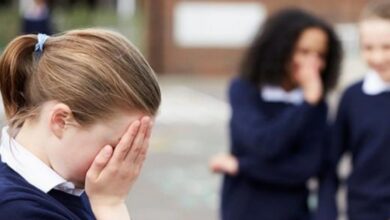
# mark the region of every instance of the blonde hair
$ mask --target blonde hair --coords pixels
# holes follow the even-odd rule
[[[37,35],[22,35],[13,40],[6,48],[0,59],[0,85],[6,116],[12,129],[22,126],[27,118],[36,116],[44,102],[54,100],[68,105],[72,112],[74,118],[79,124],[87,126],[99,120],[109,119],[118,110],[135,110],[143,112],[149,115],[155,115],[161,102],[160,89],[154,72],[142,55],[133,45],[120,34],[106,30],[94,29],[68,31],[59,35],[48,38],[41,53],[34,52],[37,41]]]
[[[390,1],[388,0],[378,0],[380,1],[375,1],[370,3],[364,8],[360,19],[362,20],[371,19],[377,19],[377,18],[381,19],[390,20]]]

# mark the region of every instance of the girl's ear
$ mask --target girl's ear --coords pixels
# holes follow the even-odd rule
[[[74,120],[73,117],[71,109],[66,105],[62,103],[55,104],[51,112],[51,115],[49,123],[49,127],[50,129],[56,137],[60,139],[62,138],[67,125]]]

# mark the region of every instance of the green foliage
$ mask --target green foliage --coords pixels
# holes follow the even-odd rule
[[[4,8],[0,7],[0,51],[5,47],[8,42],[9,42],[16,36],[20,33],[20,25],[21,21],[19,16],[19,12],[17,8]]]
[[[66,8],[58,6],[52,12],[53,17],[52,19],[55,32],[60,32],[72,29],[78,28],[97,27],[106,28],[117,31],[123,34],[127,37],[142,50],[144,44],[143,40],[142,17],[141,13],[137,12],[134,17],[131,18],[119,19],[114,8],[106,8],[98,7],[92,10],[84,5],[77,5],[72,8]],[[19,12],[15,4],[12,8],[0,8],[0,52],[6,45],[6,44],[19,34],[21,26],[20,27],[21,20]]]

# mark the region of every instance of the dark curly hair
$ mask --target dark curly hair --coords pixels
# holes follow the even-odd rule
[[[336,85],[338,79],[342,54],[341,44],[333,29],[328,23],[313,15],[300,9],[291,8],[280,11],[268,18],[245,55],[241,65],[241,77],[260,86],[267,84],[274,85],[281,85],[287,79],[289,79],[288,64],[292,57],[295,46],[302,32],[307,29],[315,27],[323,30],[328,35],[328,51],[325,59],[326,65],[321,75],[325,92],[328,91]]]

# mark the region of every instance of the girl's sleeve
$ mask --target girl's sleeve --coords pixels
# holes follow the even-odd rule
[[[239,166],[239,173],[242,175],[255,181],[268,182],[272,184],[276,184],[286,186],[293,186],[295,185],[300,186],[305,183],[311,177],[315,176],[318,172],[320,168],[322,155],[324,148],[326,121],[326,111],[323,114],[319,115],[319,119],[311,124],[311,130],[301,134],[297,145],[297,149],[293,149],[290,154],[272,161],[259,158],[251,155],[243,156],[238,156]]]
[[[230,123],[230,130],[233,143],[232,152],[239,151],[246,155],[251,155],[266,160],[273,160],[288,155],[292,151],[291,147],[295,145],[299,139],[299,135],[303,133],[308,126],[315,118],[319,114],[323,111],[322,105],[312,106],[305,102],[301,105],[290,108],[284,112],[277,118],[270,120],[265,117],[258,105],[260,96],[258,88],[248,82],[238,79],[233,81],[229,91],[229,96],[232,109],[232,117]],[[233,148],[238,146],[242,149],[235,149]]]
[[[289,109],[276,119],[268,120],[262,113],[257,105],[259,98],[259,94],[258,89],[247,82],[238,80],[232,82],[230,93],[230,101],[232,106],[233,112],[231,123],[231,133],[234,144],[233,147],[239,147],[243,149],[233,149],[233,152],[241,152],[237,156],[239,163],[239,174],[256,181],[257,180],[274,184],[286,185],[290,186],[305,183],[309,178],[317,173],[321,162],[321,155],[323,148],[324,131],[326,126],[327,108],[326,104],[322,102],[316,106],[311,106],[307,103]]]
[[[336,196],[339,186],[339,180],[337,172],[337,167],[340,159],[343,154],[349,147],[348,138],[349,140],[348,113],[348,100],[345,94],[341,100],[336,119],[328,133],[327,144],[324,155],[322,167],[319,177],[320,184],[319,187],[319,203],[315,220],[336,220],[338,214]]]
[[[15,200],[3,201],[0,204],[0,219],[6,219],[13,220],[11,219],[17,220],[22,219],[41,220],[45,219],[68,220],[72,217],[68,216],[65,216],[49,209],[46,209],[39,204],[33,201],[27,199],[25,200]],[[75,219],[78,220],[80,219]]]

